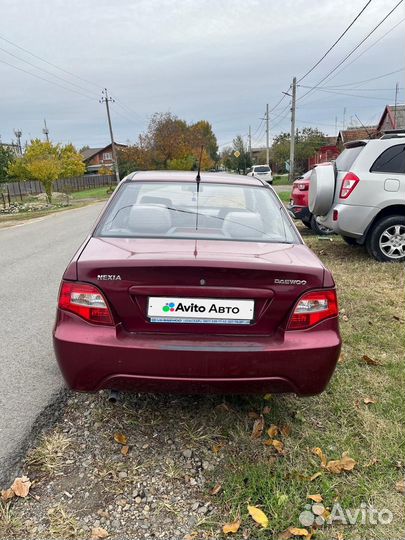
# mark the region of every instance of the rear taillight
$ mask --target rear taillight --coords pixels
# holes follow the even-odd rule
[[[309,184],[307,183],[299,183],[298,185],[298,189],[301,191],[307,191],[309,187]]]
[[[338,310],[337,299],[335,290],[327,290],[321,291],[310,292],[302,296],[295,307],[292,315],[287,326],[287,330],[295,330],[306,329],[313,326],[323,320],[338,315]]]
[[[91,323],[109,325],[113,325],[113,321],[110,310],[102,293],[97,287],[88,284],[75,282],[63,282],[61,286],[58,305],[60,309],[72,312],[80,316]]]
[[[344,199],[348,198],[358,183],[360,179],[354,173],[350,172],[348,172],[343,179],[339,197],[343,199]]]

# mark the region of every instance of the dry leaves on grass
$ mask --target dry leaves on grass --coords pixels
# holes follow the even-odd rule
[[[21,476],[23,477],[18,477],[16,478],[11,486],[11,490],[13,491],[16,496],[23,498],[27,497],[28,494],[30,489],[31,484],[32,484],[27,476]]]
[[[1,502],[6,502],[13,498],[15,496],[14,491],[10,488],[1,491],[1,494],[0,499],[3,501]]]
[[[348,452],[343,452],[341,459],[337,460],[332,460],[328,461],[325,455],[322,450],[318,447],[312,449],[312,452],[316,455],[321,458],[321,466],[333,474],[339,474],[344,471],[352,471],[357,463],[353,458],[349,457]]]
[[[265,513],[260,509],[254,506],[248,505],[247,507],[250,515],[254,521],[262,526],[262,528],[268,528],[269,522],[269,520]]]
[[[372,358],[366,355],[363,355],[361,359],[362,361],[368,365],[373,366],[382,366],[383,364],[379,361]]]
[[[183,538],[183,540],[195,540],[197,538],[198,534],[196,531],[191,532],[193,533],[186,534]]]
[[[109,535],[109,534],[106,529],[105,529],[101,527],[96,527],[91,529],[91,540],[95,540],[107,538]]]
[[[213,453],[218,454],[222,449],[225,445],[225,443],[224,442],[221,442],[213,444],[211,448]]]
[[[114,441],[122,445],[127,445],[128,440],[126,435],[121,433],[115,433],[114,436]]]
[[[254,422],[252,431],[251,436],[252,439],[256,439],[261,437],[263,433],[264,429],[264,419],[263,415],[261,415]]]
[[[217,495],[222,489],[222,485],[219,483],[218,483],[210,490],[211,495]]]
[[[291,526],[281,533],[280,534],[277,538],[277,540],[288,540],[294,537],[303,537],[307,540],[311,540],[312,534],[307,529],[294,527]]]
[[[396,491],[400,493],[405,494],[405,480],[403,479],[399,481],[395,484]]]
[[[376,402],[378,401],[369,397],[365,397],[363,400],[363,402],[367,405],[378,403]]]
[[[268,428],[267,433],[270,438],[273,438],[278,434],[279,430],[278,426],[277,426],[273,424]]]
[[[125,445],[123,447],[122,445],[121,451],[120,449],[122,455],[125,456],[128,454],[129,450],[129,446]]]
[[[229,523],[224,524],[222,529],[224,534],[236,533],[239,529],[241,524],[241,520],[236,520],[236,521]]]
[[[319,503],[323,501],[323,497],[319,494],[315,494],[311,495],[308,495],[307,498],[317,503]]]

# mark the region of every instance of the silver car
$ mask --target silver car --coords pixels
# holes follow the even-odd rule
[[[317,217],[317,221],[342,236],[347,243],[365,245],[370,255],[380,261],[405,261],[405,133],[386,134],[380,139],[349,142],[334,164],[316,168],[312,171],[309,193],[309,209]]]

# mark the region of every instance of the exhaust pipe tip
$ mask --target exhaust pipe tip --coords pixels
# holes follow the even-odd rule
[[[119,392],[116,390],[110,390],[109,393],[108,398],[108,402],[113,404],[117,403],[118,400],[119,402]]]

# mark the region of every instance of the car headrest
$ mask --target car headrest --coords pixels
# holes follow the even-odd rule
[[[264,229],[263,222],[259,214],[248,212],[242,212],[234,211],[227,214],[224,220],[223,229],[224,234],[232,238],[262,238],[264,234]]]
[[[135,205],[131,208],[128,220],[128,227],[133,233],[144,234],[164,234],[168,232],[172,225],[172,222],[169,210],[166,208],[158,206],[146,205]]]
[[[141,198],[140,202],[141,206],[143,204],[157,204],[169,207],[173,206],[172,205],[172,201],[168,198],[161,197],[147,196],[146,195]]]

